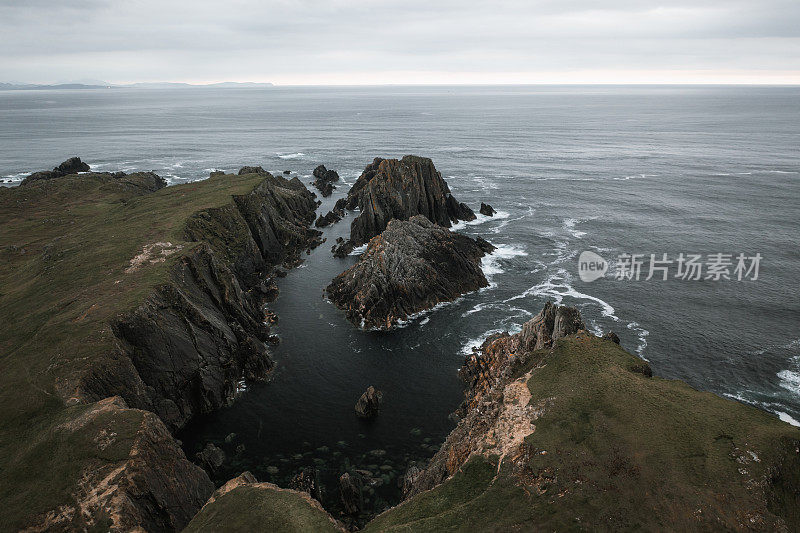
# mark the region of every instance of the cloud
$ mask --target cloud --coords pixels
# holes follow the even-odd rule
[[[23,4],[16,0],[0,0],[1,47],[0,70],[7,79],[44,82],[62,79],[93,77],[117,82],[151,80],[308,80],[316,73],[320,80],[372,73],[375,80],[392,80],[397,72],[468,73],[519,72],[517,73],[638,70],[643,72],[677,70],[800,71],[800,3],[793,0],[706,0],[659,3],[637,0],[609,0],[601,4],[584,0],[503,0],[496,2],[396,0],[334,1],[303,0],[289,1],[132,0],[123,2],[108,0],[29,0]]]

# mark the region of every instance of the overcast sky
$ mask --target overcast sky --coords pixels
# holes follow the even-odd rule
[[[800,83],[800,0],[690,0],[668,1],[628,0],[502,0],[498,1],[448,0],[371,0],[367,1],[265,0],[125,0],[0,0],[0,81],[51,83],[74,80],[99,79],[114,83],[145,81],[185,81],[190,82],[257,81],[287,84],[518,83],[624,83],[628,82],[719,83]]]

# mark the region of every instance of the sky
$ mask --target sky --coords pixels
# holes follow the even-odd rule
[[[800,84],[800,0],[689,0],[667,1],[623,0],[492,0],[369,0],[365,1],[269,0],[0,0],[0,81],[32,83],[102,80],[111,83],[167,81],[202,83],[229,81],[271,82],[282,85],[613,83],[737,83]]]

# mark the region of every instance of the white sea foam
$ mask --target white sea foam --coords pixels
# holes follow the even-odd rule
[[[785,412],[779,411],[781,412],[777,412],[779,419],[794,426],[799,427],[800,427],[800,421],[799,421],[795,419],[787,413]]]
[[[496,220],[500,220],[507,219],[510,215],[510,213],[503,211],[498,211],[492,216],[487,216],[476,212],[476,219],[471,221],[460,221],[450,227],[451,231],[455,231],[466,228],[468,226],[473,226]]]
[[[305,154],[301,152],[298,152],[294,153],[278,153],[277,156],[281,159],[286,160],[299,159],[304,158],[306,154]]]
[[[568,218],[563,220],[563,228],[570,234],[574,237],[579,239],[586,235],[587,233],[583,231],[576,230],[575,225],[579,223],[584,221],[584,220],[572,218]]]
[[[486,332],[480,336],[469,340],[462,346],[460,352],[465,355],[470,355],[473,351],[473,349],[479,348],[485,341],[489,336],[496,334],[501,333],[505,330],[499,329],[493,329]]]
[[[493,288],[497,285],[493,281],[494,275],[503,273],[502,262],[516,257],[527,256],[527,252],[513,245],[500,244],[496,246],[496,249],[490,254],[485,255],[481,260],[481,268],[485,276],[490,283],[489,288]]]
[[[643,328],[636,322],[632,321],[625,326],[636,333],[639,339],[639,343],[635,351],[644,361],[650,361],[642,355],[648,344],[646,339],[649,334],[649,331]]]
[[[614,177],[611,179],[618,181],[626,181],[632,179],[642,179],[650,177],[655,177],[658,175],[639,174],[635,174],[637,175],[632,175],[621,177]]]
[[[542,282],[528,289],[522,293],[504,301],[507,302],[525,298],[529,296],[536,296],[548,298],[552,298],[558,305],[562,304],[564,298],[573,298],[579,300],[585,300],[596,303],[600,306],[602,315],[611,318],[615,321],[620,320],[615,314],[615,308],[601,299],[578,291],[570,285],[571,277],[567,271],[559,268],[558,272],[550,275]]]
[[[353,256],[357,256],[363,254],[366,250],[368,246],[368,243],[366,243],[362,245],[354,248],[353,249],[349,254],[349,255]]]
[[[797,395],[800,395],[800,373],[794,371],[788,370],[779,371],[777,375],[780,379],[780,386],[792,392]]]

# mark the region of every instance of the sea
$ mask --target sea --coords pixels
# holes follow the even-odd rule
[[[324,287],[358,258],[335,259],[329,250],[337,237],[347,237],[353,214],[323,232],[327,242],[310,253],[301,266],[279,281],[280,297],[268,307],[279,316],[276,367],[268,384],[246,386],[232,407],[196,420],[179,435],[189,458],[210,442],[224,449],[227,462],[212,476],[218,484],[248,469],[260,480],[286,485],[301,471],[311,472],[321,486],[323,505],[337,513],[341,508],[336,480],[346,470],[369,471],[373,481],[364,492],[367,515],[400,501],[399,479],[410,464],[424,465],[452,429],[465,386],[456,374],[466,355],[492,333],[517,331],[549,301],[579,308],[591,332],[617,332],[624,348],[648,361],[655,374],[761,408],[796,426],[800,421],[800,87],[722,86],[551,86],[399,87],[277,87],[265,89],[123,89],[0,91],[0,175],[4,186],[15,186],[30,172],[48,169],[76,154],[98,171],[155,171],[172,185],[205,179],[212,170],[236,171],[242,165],[259,165],[276,174],[288,170],[308,185],[317,164],[337,170],[342,179],[332,197],[324,199],[319,214],[327,212],[375,156],[389,158],[412,154],[431,157],[456,197],[476,210],[485,201],[498,213],[455,226],[456,231],[490,240],[498,249],[482,263],[490,286],[410,319],[391,333],[358,330],[324,297]],[[370,384],[384,392],[383,412],[371,423],[355,418],[354,403]],[[591,251],[605,262],[606,274],[593,281],[581,280],[578,258]]]

